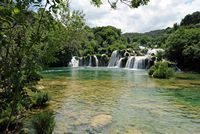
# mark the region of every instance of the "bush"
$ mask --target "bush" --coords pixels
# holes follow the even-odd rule
[[[43,112],[34,116],[33,117],[31,121],[32,127],[34,130],[36,134],[51,134],[53,131],[55,124],[54,115],[53,117],[53,112],[46,111],[48,112]]]
[[[175,72],[172,68],[168,67],[168,62],[157,62],[155,65],[150,68],[148,73],[149,75],[154,77],[155,78],[166,79],[170,78],[174,76]]]
[[[50,97],[48,93],[46,92],[40,92],[38,93],[37,93],[35,97],[35,101],[34,106],[38,106],[39,107],[47,105],[46,104],[50,99]]]
[[[164,57],[165,52],[161,51],[158,51],[156,55],[157,59],[157,61],[162,61],[162,60]]]
[[[156,69],[156,68],[157,67],[153,66],[149,69],[148,73],[151,77],[152,76]]]
[[[166,72],[166,78],[174,77],[175,76],[175,72],[174,69],[170,68],[168,68]]]
[[[0,101],[2,103],[1,105],[4,105],[3,109],[0,105],[0,134],[1,133],[5,132],[6,129],[8,124],[9,124],[8,129],[8,131],[12,131],[21,125],[21,121],[17,119],[19,118],[16,117],[16,115],[20,116],[21,111],[23,110],[23,106],[19,103],[17,103],[15,107],[12,108],[12,106],[11,108],[12,104],[7,104],[3,102],[3,103]],[[11,116],[10,118],[11,111],[12,112],[13,112]]]

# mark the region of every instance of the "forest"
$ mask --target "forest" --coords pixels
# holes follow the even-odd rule
[[[111,56],[113,51],[118,50],[122,51],[133,50],[137,52],[141,51],[140,46],[145,47],[144,52],[151,48],[161,48],[165,51],[155,56],[173,63],[182,71],[200,73],[200,12],[197,11],[184,17],[181,22],[178,22],[172,26],[165,29],[152,31],[145,33],[124,33],[119,29],[113,26],[95,27],[90,27],[86,25],[86,20],[82,11],[74,11],[70,10],[68,1],[56,0],[49,1],[35,0],[4,0],[0,2],[0,133],[14,133],[18,132],[25,133],[27,131],[22,129],[24,120],[33,109],[42,109],[50,99],[48,93],[37,89],[37,84],[43,77],[40,71],[54,67],[68,67],[73,56],[89,58],[87,57],[95,54],[98,58],[103,56],[108,62]],[[44,114],[36,115],[32,121],[33,127],[37,133],[44,131],[43,133],[48,134],[52,133],[54,124],[52,111]],[[121,0],[121,4],[125,4],[133,8],[148,4],[149,0],[133,1],[129,2]],[[92,0],[93,5],[101,8],[101,0]],[[112,3],[108,3],[114,10],[117,6],[117,2]],[[46,123],[45,128],[40,128],[42,123]],[[105,62],[104,66],[108,66]]]

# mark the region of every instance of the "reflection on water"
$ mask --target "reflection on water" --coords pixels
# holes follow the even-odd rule
[[[152,134],[159,133],[174,133],[189,134],[193,133],[195,134],[200,133],[200,88],[198,85],[194,87],[186,87],[177,89],[165,87],[156,80],[149,78],[146,71],[142,70],[111,69],[109,68],[78,68],[74,69],[64,68],[60,70],[59,69],[44,71],[44,79],[39,83],[45,88],[42,90],[48,90],[51,94],[53,98],[49,106],[55,111],[56,125],[54,132],[55,134],[72,133],[80,134],[89,133],[101,133],[105,134],[116,133],[122,134],[125,133],[136,134],[148,133]],[[91,125],[94,119],[97,115],[110,115],[112,118],[111,123],[105,125],[98,128],[94,127]],[[99,121],[106,121],[106,118]]]

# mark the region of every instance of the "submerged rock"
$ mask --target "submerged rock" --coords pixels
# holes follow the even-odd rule
[[[141,130],[134,128],[135,129],[130,129],[126,130],[125,134],[147,134],[147,133]]]
[[[91,126],[94,128],[99,128],[104,127],[110,124],[111,122],[112,124],[112,116],[110,115],[105,114],[102,114],[98,115],[92,118],[91,122]]]

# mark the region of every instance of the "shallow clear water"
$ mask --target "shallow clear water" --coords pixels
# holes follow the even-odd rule
[[[59,69],[48,70],[43,73],[44,78],[40,83],[40,88],[49,92],[52,96],[52,100],[50,103],[50,108],[54,110],[55,114],[56,124],[54,131],[55,134],[72,133],[79,134],[86,133],[121,134],[126,133],[133,134],[137,133],[138,134],[144,133],[155,134],[196,134],[200,133],[200,87],[198,84],[194,85],[189,85],[190,81],[173,81],[171,82],[163,80],[156,80],[148,77],[146,70],[131,70],[112,68],[76,68],[72,69],[68,68],[57,68]],[[103,126],[98,127],[94,127],[91,125],[94,118],[99,115],[110,115],[112,118],[111,122]],[[167,85],[163,84],[163,81],[168,84]]]

